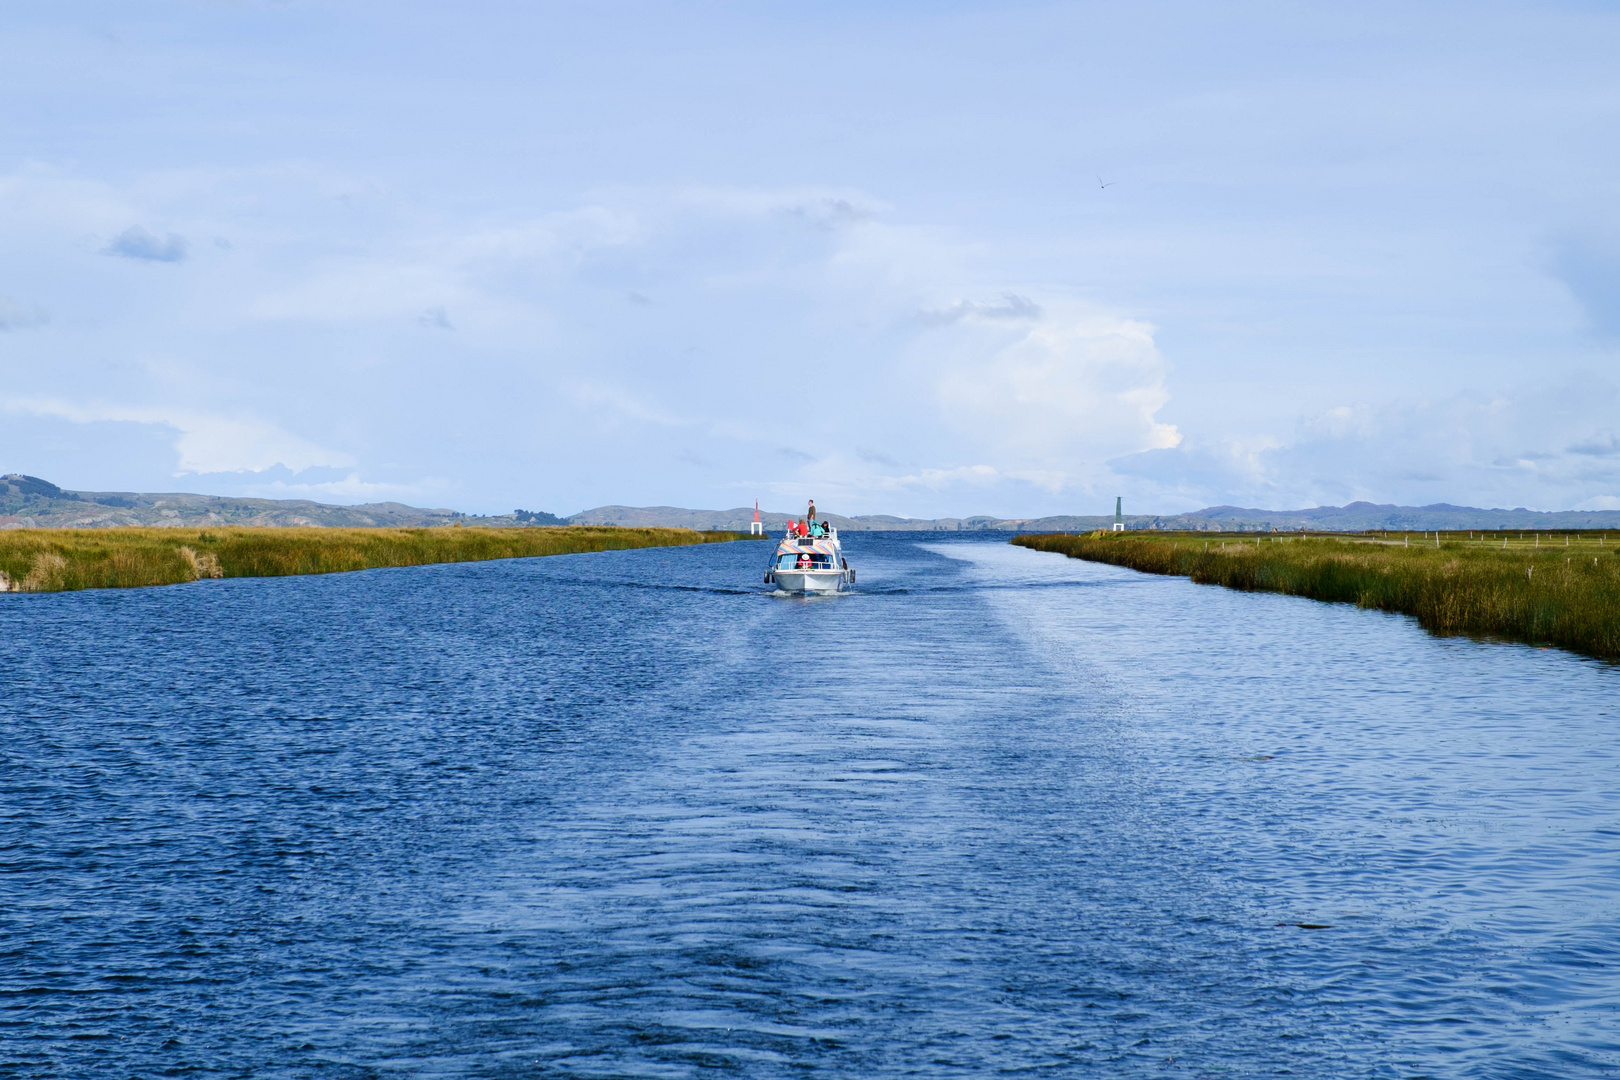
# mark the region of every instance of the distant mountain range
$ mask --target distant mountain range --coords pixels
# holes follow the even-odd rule
[[[398,503],[334,506],[309,501],[230,498],[181,493],[145,493],[70,491],[36,477],[12,473],[0,477],[0,528],[39,527],[183,526],[232,525],[279,526],[405,526],[444,525],[471,519],[445,509],[421,509]]]
[[[1325,507],[1288,511],[1219,506],[1177,515],[1125,515],[1126,528],[1204,531],[1289,531],[1304,529],[1319,531],[1516,529],[1535,530],[1620,528],[1620,511],[1570,511],[1548,512],[1475,508],[1441,504],[1413,507],[1356,502],[1344,507]],[[825,513],[825,520],[846,531],[947,531],[1070,532],[1112,527],[1112,515],[1066,515],[1019,519],[978,516],[963,518],[919,519],[877,515],[847,517]],[[571,516],[570,523],[646,526],[679,526],[698,529],[746,530],[754,515],[751,507],[717,511],[662,507],[603,506]],[[782,529],[793,515],[761,511],[760,519],[772,532]]]
[[[445,509],[424,509],[393,502],[340,506],[309,501],[232,498],[192,494],[71,491],[31,475],[0,475],[0,528],[61,527],[256,525],[263,526],[439,526],[457,523],[497,526],[560,524],[684,527],[701,530],[747,531],[755,513],[749,506],[717,511],[668,507],[601,506],[563,519],[544,512],[519,510],[510,515],[478,516]],[[1519,529],[1540,530],[1620,528],[1620,511],[1538,511],[1471,508],[1444,504],[1414,507],[1356,502],[1347,506],[1285,511],[1219,506],[1179,515],[1127,515],[1127,528],[1208,531],[1314,531]],[[826,513],[825,519],[845,531],[932,531],[1073,532],[1112,527],[1112,516],[1057,516],[1017,519],[977,516],[965,518],[920,519],[878,515],[844,516]],[[780,532],[793,515],[762,510],[759,517],[769,532]]]

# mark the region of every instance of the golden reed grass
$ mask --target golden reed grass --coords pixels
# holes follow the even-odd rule
[[[1546,533],[1428,533],[1328,536],[1134,532],[1018,536],[1013,544],[1152,573],[1186,576],[1197,582],[1250,591],[1269,591],[1411,615],[1432,634],[1491,637],[1556,647],[1607,660],[1620,659],[1620,560],[1613,534],[1592,532]]]
[[[747,538],[745,534],[658,528],[568,526],[512,528],[230,528],[0,529],[0,590],[51,591],[178,584],[203,578],[279,576],[662,546],[676,546]]]

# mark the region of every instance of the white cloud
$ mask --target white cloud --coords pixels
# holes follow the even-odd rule
[[[312,467],[349,467],[356,463],[350,455],[323,448],[266,421],[247,415],[228,416],[163,406],[136,406],[101,402],[79,403],[47,398],[0,399],[0,409],[56,417],[76,423],[121,422],[162,425],[177,431],[175,443],[180,471],[202,473],[256,471],[281,465],[295,472]]]
[[[1053,471],[1071,474],[1118,454],[1173,447],[1182,439],[1176,428],[1156,418],[1169,397],[1165,384],[1165,366],[1148,323],[1113,316],[1069,310],[1037,324],[1015,342],[980,356],[944,362],[938,375],[938,395],[946,418],[958,431],[998,450],[1003,469]]]

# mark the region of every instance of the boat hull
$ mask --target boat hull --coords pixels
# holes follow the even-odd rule
[[[774,572],[775,583],[780,590],[793,593],[829,593],[841,591],[847,576],[845,571],[837,569],[811,570],[780,569]]]

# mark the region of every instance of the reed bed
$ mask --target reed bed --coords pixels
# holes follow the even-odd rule
[[[685,545],[747,538],[746,534],[669,528],[565,527],[510,528],[298,528],[270,527],[67,529],[0,530],[0,591],[53,591],[176,584],[206,578],[280,576],[649,547]]]
[[[1606,660],[1620,660],[1620,537],[1613,533],[1400,533],[1324,536],[1135,532],[1018,536],[1013,544],[1152,573],[1187,576],[1196,582],[1249,591],[1269,591],[1411,615],[1430,633],[1497,638],[1555,647]]]

